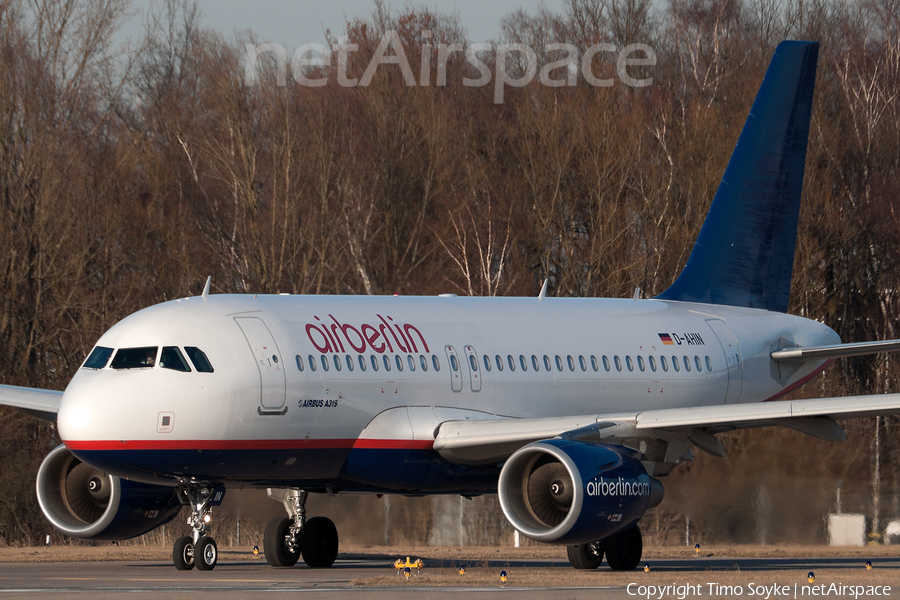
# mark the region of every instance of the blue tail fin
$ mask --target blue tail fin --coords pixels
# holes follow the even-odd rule
[[[757,95],[700,233],[686,266],[678,278],[659,298],[757,308],[786,313],[788,305],[819,43],[786,41],[778,46]]]

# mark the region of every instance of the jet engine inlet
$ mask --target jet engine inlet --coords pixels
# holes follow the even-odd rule
[[[49,453],[42,463],[37,475],[36,488],[39,503],[46,518],[64,534],[81,539],[104,540],[121,540],[140,535],[170,520],[178,513],[180,506],[173,488],[124,481],[86,464],[61,445]]]
[[[626,448],[554,439],[531,444],[520,449],[507,460],[501,472],[498,492],[503,512],[512,525],[528,537],[543,542],[579,544],[595,541],[611,535],[639,519],[649,507],[655,506],[662,500],[663,490],[661,482],[648,476],[641,462],[632,457]]]
[[[81,538],[90,538],[102,531],[109,525],[115,515],[120,497],[119,480],[80,461],[63,446],[59,446],[44,459],[38,472],[37,481],[38,500],[44,514],[53,525],[68,535]]]

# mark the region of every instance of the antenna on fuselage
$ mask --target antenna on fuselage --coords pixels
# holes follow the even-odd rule
[[[540,302],[545,298],[548,285],[548,279],[545,279],[545,280],[542,287],[538,297],[539,302]]]
[[[211,276],[208,276],[201,296],[204,301],[206,301],[209,295],[211,283]]]

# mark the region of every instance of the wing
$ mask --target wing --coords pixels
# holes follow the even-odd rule
[[[4,385],[0,385],[0,404],[16,408],[42,419],[55,422],[63,392],[57,391]]]
[[[900,414],[900,393],[833,398],[654,410],[625,414],[590,415],[542,419],[498,419],[475,421],[447,421],[440,424],[435,438],[434,449],[451,462],[469,465],[488,464],[501,462],[520,447],[535,441],[557,437],[582,441],[620,444],[639,451],[646,465],[658,475],[664,475],[680,462],[692,459],[691,447],[695,446],[716,456],[724,456],[724,450],[714,434],[741,428],[776,426],[787,427],[818,438],[833,441],[844,441],[844,432],[835,420],[894,414]]]

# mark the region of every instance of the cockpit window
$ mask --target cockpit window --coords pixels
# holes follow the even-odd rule
[[[205,353],[197,347],[193,347],[185,346],[184,348],[194,366],[198,372],[207,373],[212,373],[214,370]]]
[[[97,369],[103,369],[107,364],[113,352],[112,348],[96,346],[83,365],[84,368]]]
[[[149,368],[155,366],[158,347],[141,347],[137,348],[123,348],[118,350],[110,366],[115,369]]]
[[[160,367],[182,372],[190,372],[191,370],[179,348],[174,346],[172,347],[163,347],[160,357]]]

